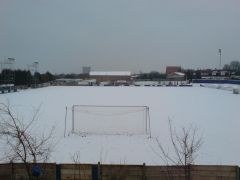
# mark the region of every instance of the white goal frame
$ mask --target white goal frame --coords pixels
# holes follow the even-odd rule
[[[72,108],[72,133],[87,134],[94,134],[111,135],[116,135],[114,134],[122,135],[120,134],[126,135],[124,134],[131,135],[147,135],[150,137],[151,137],[150,118],[149,107],[147,106],[116,106],[96,105],[73,105]],[[128,132],[129,133],[124,132],[122,133],[118,132],[114,133],[110,132],[105,133],[101,133],[95,132],[97,133],[83,131],[83,132],[75,127],[77,119],[76,114],[77,110],[78,112],[77,108],[81,108],[86,109],[86,108],[93,109],[98,109],[98,107],[101,111],[101,108],[106,109],[111,109],[118,110],[123,109],[127,110],[134,109],[139,110],[132,113],[138,113],[138,111],[141,113],[145,113],[141,116],[146,116],[141,119],[138,120],[140,121],[144,121],[145,126],[144,124],[143,126],[143,122],[138,122],[141,123],[144,129],[144,132],[140,133]],[[134,121],[136,122],[137,120],[135,119]],[[130,113],[131,113],[131,111],[127,112]]]

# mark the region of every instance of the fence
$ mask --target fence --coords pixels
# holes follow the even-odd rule
[[[32,179],[45,180],[184,180],[186,179],[185,175],[187,170],[187,179],[190,180],[240,180],[239,173],[239,167],[235,166],[195,165],[187,166],[187,169],[183,166],[146,166],[145,164],[141,165],[102,165],[100,163],[96,164],[38,164],[41,168],[41,175],[37,178],[32,177]],[[0,179],[9,180],[23,180],[28,179],[24,164],[15,164],[12,163],[8,164],[0,164]],[[31,168],[34,164],[30,164]]]
[[[208,79],[193,79],[193,83],[205,83],[220,84],[233,84],[240,85],[240,80],[222,80]]]
[[[27,173],[25,164],[20,163],[14,164],[16,163],[10,163],[8,164],[0,164],[0,179],[3,180],[22,180],[29,179]],[[37,164],[40,166],[41,170],[41,175],[39,179],[40,180],[55,180],[56,178],[56,164],[48,163],[46,164]],[[28,164],[31,170],[34,165],[32,164]]]

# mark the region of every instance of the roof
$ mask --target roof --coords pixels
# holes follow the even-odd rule
[[[99,71],[91,71],[90,74],[90,76],[131,76],[131,72],[129,71],[105,71],[107,72]]]
[[[174,72],[173,74],[181,76],[185,76],[185,73],[179,72]]]
[[[175,72],[177,72],[181,71],[181,66],[167,66],[166,68],[166,72],[167,74]]]
[[[175,73],[171,73],[167,75],[167,79],[180,78],[184,78],[185,74],[180,72],[173,72]]]

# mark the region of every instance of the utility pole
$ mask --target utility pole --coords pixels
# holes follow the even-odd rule
[[[38,67],[39,63],[37,61],[33,63],[33,67],[35,72],[33,73],[37,73],[38,71]]]
[[[36,78],[37,75],[39,62],[38,64],[38,62],[34,62],[32,66],[33,66],[34,70],[34,85],[36,89],[37,80],[37,76]]]
[[[39,62],[36,61],[34,62],[30,65],[28,65],[28,67],[29,71],[33,73],[33,82],[30,84],[33,84],[35,89],[37,85],[37,80],[38,80],[36,76],[38,71]]]
[[[219,54],[219,59],[220,57],[219,62],[219,70],[221,70],[221,58],[222,50],[220,49],[218,50]]]

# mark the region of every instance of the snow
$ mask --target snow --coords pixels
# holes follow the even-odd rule
[[[185,73],[179,72],[175,72],[172,74],[180,76],[185,76]]]
[[[148,165],[158,165],[163,163],[158,155],[160,151],[155,140],[156,137],[166,148],[170,148],[170,144],[168,128],[168,119],[170,118],[177,130],[181,127],[193,125],[197,127],[200,134],[203,138],[204,143],[199,153],[196,163],[201,164],[237,165],[240,164],[240,159],[239,155],[240,145],[239,141],[240,133],[239,129],[240,125],[239,116],[240,118],[240,95],[234,94],[230,91],[201,87],[199,85],[192,87],[59,87],[49,87],[37,89],[30,89],[12,93],[0,94],[0,102],[5,102],[9,101],[17,115],[26,121],[30,119],[34,109],[40,107],[39,120],[35,127],[35,131],[40,133],[48,131],[52,126],[56,126],[54,142],[55,147],[51,157],[51,162],[64,163],[73,163],[72,158],[74,154],[79,154],[81,163],[95,163],[101,160],[101,163],[140,164],[144,162]],[[145,135],[135,135],[131,136],[123,135],[93,135],[81,136],[71,133],[71,107],[75,104],[93,105],[140,106],[149,106],[150,111],[152,139]],[[64,124],[66,108],[67,107],[67,134],[64,138]],[[0,152],[3,153],[4,149],[3,144]]]
[[[215,84],[205,83],[200,84],[205,87],[218,89],[232,91],[235,89],[240,89],[240,85],[234,84]]]
[[[91,71],[90,74],[90,76],[131,76],[131,72],[127,71],[105,71],[107,72],[101,71]]]

